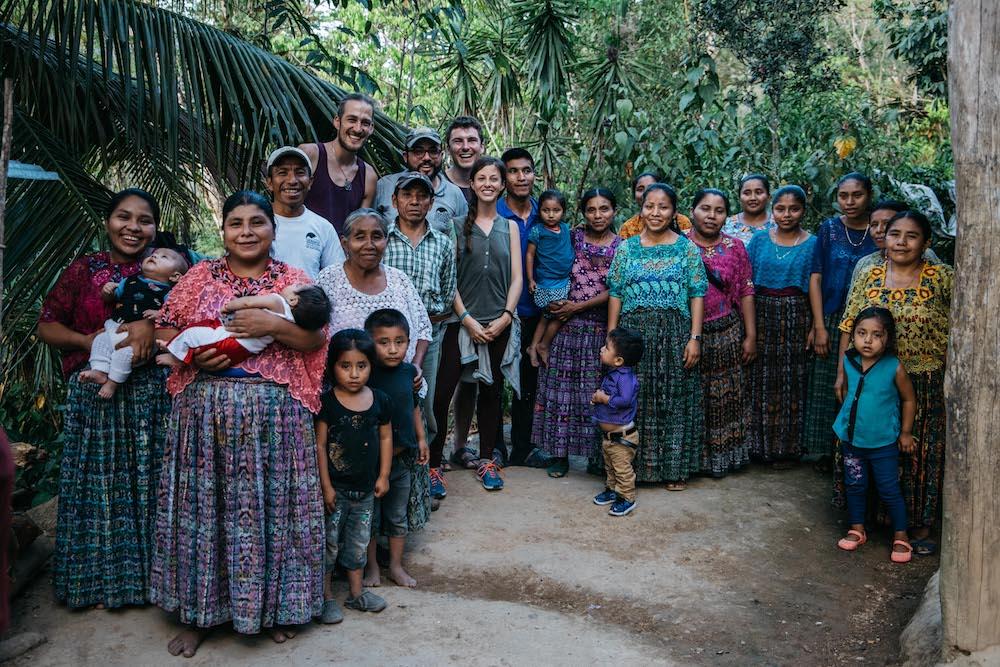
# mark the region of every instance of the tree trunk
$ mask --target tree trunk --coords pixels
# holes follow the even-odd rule
[[[3,339],[3,326],[2,322],[3,308],[4,271],[5,229],[5,217],[7,174],[11,150],[13,115],[13,80],[5,77],[3,89],[3,112],[2,131],[0,131],[0,339]]]
[[[1000,644],[1000,495],[1000,440],[997,433],[997,398],[1000,394],[1000,338],[996,324],[1000,304],[1000,131],[1000,5],[996,0],[960,0],[951,3],[949,47],[949,80],[952,140],[956,175],[958,228],[955,255],[956,272],[951,315],[951,328],[946,380],[948,430],[944,493],[944,515],[941,569],[941,593],[944,657]]]
[[[780,134],[781,130],[780,99],[781,95],[776,91],[772,91],[769,96],[771,103],[771,108],[769,118],[769,126],[771,137],[771,173],[774,179],[780,182],[781,178],[781,157]]]

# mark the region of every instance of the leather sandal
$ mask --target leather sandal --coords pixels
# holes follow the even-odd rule
[[[841,538],[836,545],[841,549],[847,551],[854,551],[866,543],[867,540],[866,533],[852,529],[847,532],[848,536],[855,535],[858,539],[857,541],[848,539],[847,537]]]

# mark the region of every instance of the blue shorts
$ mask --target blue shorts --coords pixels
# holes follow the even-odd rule
[[[327,572],[331,572],[338,561],[346,570],[359,570],[365,567],[367,560],[367,549],[372,533],[374,493],[340,490],[336,490],[335,510],[326,517],[326,544],[324,564]]]
[[[385,535],[389,537],[402,537],[408,535],[408,509],[411,486],[411,473],[409,464],[407,460],[407,451],[393,457],[392,465],[389,478],[389,491],[381,498],[375,499],[372,533]]]
[[[557,288],[548,288],[536,287],[534,294],[534,299],[537,306],[542,309],[546,309],[553,302],[564,300],[568,297],[569,289],[568,281],[565,285]]]

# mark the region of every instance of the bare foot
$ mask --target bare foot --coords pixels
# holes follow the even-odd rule
[[[198,648],[210,631],[209,629],[190,627],[178,633],[168,644],[168,652],[172,655],[176,656],[181,655],[186,658],[192,658],[196,653]]]
[[[284,633],[288,639],[292,639],[296,636],[298,632],[298,628],[295,626],[281,626]]]
[[[365,567],[364,576],[362,582],[363,587],[369,588],[370,587],[379,587],[381,584],[380,571],[377,563],[370,563]]]
[[[549,348],[542,346],[538,346],[536,353],[539,359],[539,365],[546,367],[548,366],[549,354]]]
[[[394,566],[390,565],[388,573],[391,580],[399,586],[410,588],[415,588],[417,584],[416,580],[409,575],[401,566]]]
[[[106,606],[102,603],[96,603],[93,608],[96,610],[104,610]]]
[[[115,394],[119,383],[109,380],[104,382],[98,392],[98,396],[104,399],[111,399]]]
[[[182,366],[182,362],[169,353],[162,353],[155,356],[155,363],[160,366],[169,367]]]
[[[100,384],[105,384],[108,380],[108,376],[105,372],[89,369],[80,372],[78,377],[81,382]]]
[[[285,632],[284,628],[280,627],[273,627],[268,629],[271,638],[275,643],[280,644],[284,643],[289,638]]]
[[[535,345],[530,345],[526,350],[530,360],[531,365],[534,367],[538,367],[540,362],[538,354]]]

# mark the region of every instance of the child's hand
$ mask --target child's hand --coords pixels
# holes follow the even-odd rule
[[[336,492],[334,488],[331,484],[329,487],[325,486],[323,488],[323,499],[325,508],[327,513],[333,513],[336,501]]]
[[[117,288],[117,284],[113,282],[107,282],[102,286],[101,291],[102,298],[105,300],[113,300],[115,292]]]
[[[415,462],[419,465],[423,465],[429,462],[429,449],[427,444],[425,440],[418,441],[418,456]]]
[[[380,477],[376,481],[375,485],[374,494],[376,498],[380,498],[384,496],[387,492],[389,488],[389,482],[387,477]]]
[[[529,279],[529,293],[534,294],[537,288],[537,284],[534,279]]]
[[[591,401],[592,404],[609,404],[610,396],[603,391],[599,389],[593,395]]]
[[[148,309],[143,312],[143,318],[155,321],[160,315],[160,310]]]
[[[901,433],[898,439],[900,452],[910,454],[915,451],[915,441],[912,435]]]

